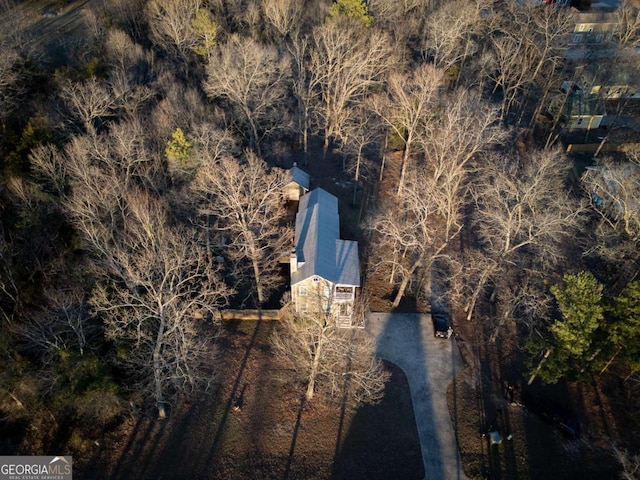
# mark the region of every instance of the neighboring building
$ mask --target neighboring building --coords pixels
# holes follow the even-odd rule
[[[338,206],[338,199],[321,188],[317,188],[301,197],[295,225],[295,245],[290,258],[292,300],[295,311],[301,313],[320,310],[335,318],[339,327],[361,326],[361,319],[354,318],[354,307],[356,296],[356,290],[360,285],[360,273],[357,241],[340,240],[340,232]]]
[[[567,102],[568,114],[568,119],[566,127],[569,130],[591,130],[599,127],[606,115],[605,105],[603,100],[598,94],[584,93],[578,93],[570,94]]]
[[[598,85],[591,88],[591,93],[600,95],[604,100],[636,100],[640,99],[640,88],[629,85]]]
[[[287,171],[287,175],[288,183],[285,185],[284,190],[285,199],[289,201],[299,201],[300,198],[309,191],[310,181],[310,175],[298,168],[295,163],[293,167]]]
[[[611,42],[618,23],[615,13],[603,11],[590,11],[586,12],[580,12],[576,14],[576,22],[571,43],[572,46],[593,46],[604,45]]]

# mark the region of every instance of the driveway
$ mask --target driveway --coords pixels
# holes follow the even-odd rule
[[[430,315],[420,314],[402,314],[372,313],[367,316],[366,329],[377,341],[377,356],[393,363],[403,370],[408,379],[421,447],[426,480],[454,479],[467,480],[462,468],[453,425],[447,404],[446,391],[455,374],[462,371],[463,363],[457,347],[452,339],[447,340],[434,338]]]

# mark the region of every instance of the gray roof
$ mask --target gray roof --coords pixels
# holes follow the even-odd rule
[[[287,171],[289,180],[296,183],[305,189],[309,191],[310,182],[310,178],[309,174],[305,172],[296,166],[295,166]]]
[[[579,12],[576,17],[576,24],[617,24],[618,20],[614,12],[600,11],[588,11],[586,12]]]
[[[292,273],[292,285],[316,275],[335,284],[359,286],[360,282],[358,251],[357,241],[340,240],[339,236],[340,232],[338,208],[338,199],[323,189],[317,188],[301,198],[296,218],[295,235],[295,248],[298,265],[297,271]]]

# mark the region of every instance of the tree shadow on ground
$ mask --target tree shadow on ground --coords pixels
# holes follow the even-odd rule
[[[391,371],[393,387],[387,389],[384,397],[378,405],[363,405],[358,409],[342,442],[338,439],[331,480],[386,480],[392,478],[401,478],[407,480],[424,478],[424,472],[421,451],[409,388],[405,375],[400,368],[386,361],[385,366]]]

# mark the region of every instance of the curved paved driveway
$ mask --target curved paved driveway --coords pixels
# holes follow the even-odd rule
[[[453,426],[447,405],[446,394],[447,387],[457,372],[462,370],[463,364],[457,347],[453,341],[434,338],[430,315],[416,314],[386,314],[371,313],[367,316],[366,329],[377,341],[377,356],[395,364],[405,372],[409,384],[421,447],[426,480],[454,479],[466,480],[461,464]]]

